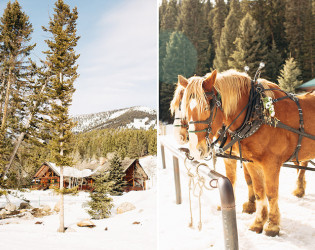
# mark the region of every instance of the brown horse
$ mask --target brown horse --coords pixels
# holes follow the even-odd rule
[[[252,135],[240,141],[243,157],[253,162],[247,163],[247,168],[252,180],[255,193],[257,210],[255,220],[250,229],[259,233],[264,229],[267,235],[272,236],[278,235],[280,230],[280,214],[278,206],[278,192],[280,167],[288,160],[295,150],[298,140],[298,135],[285,129],[277,128],[264,124]],[[216,70],[205,79],[201,77],[193,77],[188,80],[180,76],[179,80],[180,84],[186,88],[183,98],[182,110],[189,121],[198,121],[208,119],[210,115],[209,102],[212,99],[205,96],[205,92],[212,92],[217,96],[219,92],[222,99],[222,110],[217,108],[217,114],[214,120],[222,118],[224,124],[230,125],[229,132],[233,134],[242,124],[245,118],[246,112],[240,112],[246,109],[249,100],[251,85],[251,80],[247,75],[234,71],[228,71],[218,75],[218,78]],[[285,124],[293,128],[299,129],[299,116],[296,103],[288,98],[275,103],[274,107],[276,118]],[[310,111],[315,110],[315,96],[311,94],[306,94],[298,97],[303,113],[305,132],[309,134],[315,134],[315,118]],[[189,139],[189,145],[191,153],[196,159],[204,159],[209,153],[205,131],[199,133],[194,133]],[[315,141],[308,138],[303,138],[298,156],[299,160],[307,161],[315,157],[315,152],[312,150],[315,145]],[[282,91],[276,89],[271,91],[265,91],[266,95],[274,99],[286,96]],[[189,130],[196,131],[202,131],[209,125],[196,123],[194,124],[189,124]],[[264,89],[277,88],[277,85],[267,81],[260,81]],[[219,127],[215,128],[215,120],[212,123],[212,131],[218,131]],[[239,147],[233,147],[234,152],[239,154]],[[269,210],[268,212],[267,198],[269,202]]]
[[[185,89],[183,86],[178,83],[174,93],[174,95],[170,105],[171,112],[174,117],[173,130],[173,135],[175,139],[178,143],[182,145],[188,143],[188,124],[187,120],[183,115],[180,107]],[[247,183],[248,189],[248,201],[243,204],[243,212],[252,214],[256,211],[255,202],[255,198],[251,179],[245,164],[244,167],[244,173],[245,179]],[[237,161],[233,159],[224,159],[225,168],[227,177],[230,180],[234,190],[235,190],[236,179],[236,175]],[[221,119],[216,119],[216,123],[215,125],[219,126],[222,122],[223,118],[224,117],[220,116]],[[211,140],[217,135],[210,134],[209,136]]]

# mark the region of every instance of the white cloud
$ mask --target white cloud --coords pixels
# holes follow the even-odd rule
[[[80,76],[77,82],[77,91],[74,95],[73,101],[73,105],[71,113],[76,114],[98,112],[112,109],[137,105],[142,105],[156,108],[157,88],[157,21],[157,4],[155,0],[134,0],[132,1],[125,1],[111,9],[111,13],[105,11],[98,24],[94,24],[94,28],[98,28],[99,36],[96,40],[92,41],[82,49],[81,56],[79,60],[79,70]]]

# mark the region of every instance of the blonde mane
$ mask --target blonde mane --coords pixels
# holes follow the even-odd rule
[[[243,94],[249,93],[251,86],[251,80],[246,73],[241,73],[235,70],[228,70],[217,75],[214,87],[220,94],[222,99],[222,106],[225,116],[228,117],[235,114],[239,102]],[[197,102],[198,112],[198,116],[202,113],[208,105],[207,100],[202,87],[203,82],[206,78],[198,77],[192,77],[187,81],[190,81],[185,91],[183,98],[183,104],[185,115],[188,113],[190,100],[193,98],[195,98]],[[269,89],[268,84],[271,83],[263,79],[258,79],[265,89]],[[266,96],[274,97],[273,91],[266,91]]]
[[[178,110],[179,108],[179,106],[183,96],[183,94],[185,90],[185,88],[183,87],[178,83],[174,93],[174,95],[170,105],[171,114],[174,115],[174,114],[177,108]]]

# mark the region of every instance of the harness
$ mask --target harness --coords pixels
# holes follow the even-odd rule
[[[305,133],[304,126],[303,113],[298,98],[291,94],[277,88],[264,89],[261,83],[252,80],[248,103],[231,123],[229,126],[223,125],[219,133],[219,137],[212,143],[208,142],[209,138],[208,137],[212,130],[214,109],[221,108],[221,104],[213,90],[210,92],[205,93],[207,97],[212,97],[213,100],[210,101],[210,114],[209,118],[203,121],[190,121],[189,124],[208,124],[208,128],[203,130],[187,131],[191,133],[206,132],[207,136],[208,151],[216,145],[219,141],[220,143],[217,156],[234,159],[237,159],[241,161],[241,166],[243,161],[250,161],[242,158],[241,141],[246,138],[254,134],[263,124],[272,126],[278,128],[282,128],[298,134],[298,140],[297,145],[292,155],[287,161],[291,161],[295,158],[297,163],[299,164],[298,156],[301,146],[302,137],[306,137],[315,141],[315,136]],[[299,114],[299,129],[295,129],[281,122],[277,119],[273,117],[268,117],[264,112],[264,108],[262,98],[266,97],[265,91],[272,91],[274,90],[281,91],[287,95],[273,100],[272,99],[272,104],[288,98],[295,102],[297,106]],[[245,111],[246,110],[245,118],[241,126],[234,131],[229,131],[230,128]],[[238,143],[239,151],[240,155],[239,158],[231,155],[232,147],[236,143]],[[315,170],[305,167],[294,165],[284,164],[284,166],[310,170]],[[231,135],[231,141],[226,144],[228,135]],[[223,153],[230,148],[230,156]]]

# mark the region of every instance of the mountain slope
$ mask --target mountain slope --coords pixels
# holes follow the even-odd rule
[[[73,130],[74,133],[87,132],[95,129],[114,128],[130,128],[143,129],[156,128],[156,111],[146,107],[138,106],[134,107],[103,112],[92,114],[74,116],[72,121],[77,122],[76,126]]]

